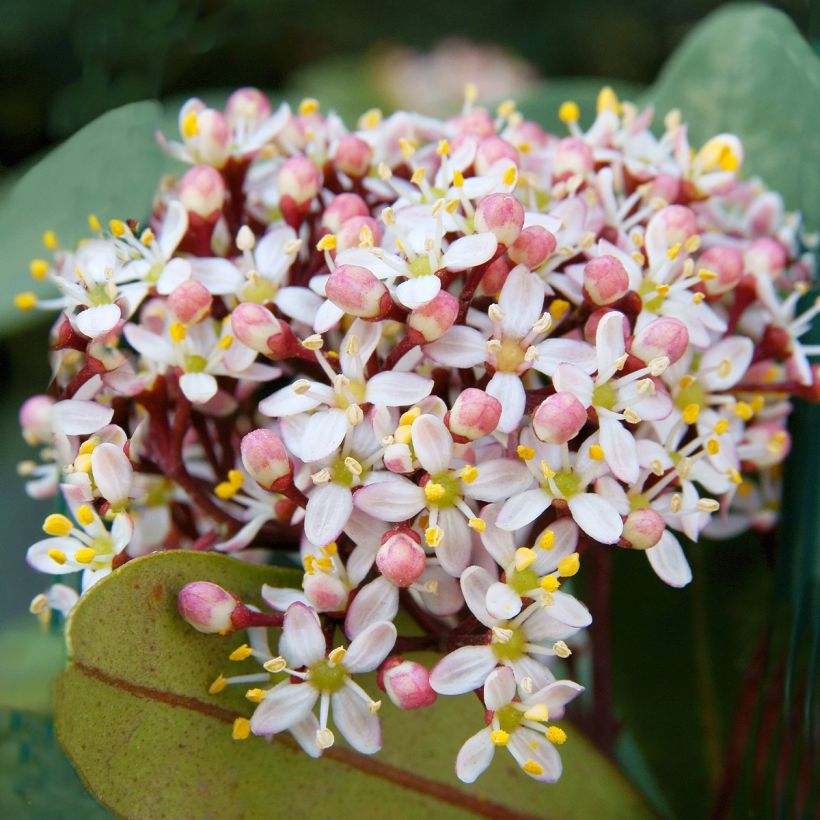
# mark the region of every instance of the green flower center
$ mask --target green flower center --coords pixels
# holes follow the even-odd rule
[[[335,461],[330,467],[331,479],[334,483],[350,488],[360,477],[355,474],[347,465],[344,459],[340,458]]]
[[[562,497],[566,499],[578,493],[581,488],[580,478],[571,470],[557,472],[554,481]]]
[[[422,276],[431,275],[432,273],[429,257],[426,254],[417,256],[408,266],[411,273],[414,277],[418,277]]]
[[[268,303],[273,301],[276,295],[277,289],[269,279],[261,276],[257,276],[252,278],[245,286],[242,291],[243,301],[249,301],[260,304]]]
[[[494,713],[495,718],[498,719],[500,729],[508,734],[512,734],[519,726],[523,719],[523,713],[512,704],[508,704]]]
[[[608,410],[612,410],[616,404],[617,398],[617,391],[614,385],[609,381],[594,388],[592,396],[592,404],[597,407],[601,407]]]
[[[503,661],[507,660],[512,661],[522,657],[525,653],[524,647],[526,643],[526,637],[522,629],[515,627],[505,627],[506,631],[511,632],[509,639],[503,642],[494,637],[491,647],[496,657],[499,661]]]
[[[520,343],[514,339],[504,339],[501,343],[501,348],[496,355],[497,370],[504,372],[514,372],[521,365],[524,360],[525,354],[521,347]]]
[[[521,571],[515,570],[507,576],[507,584],[517,593],[523,597],[527,592],[537,588],[539,585],[539,577],[533,569],[529,568]]]
[[[645,279],[638,288],[643,301],[643,307],[650,312],[656,312],[662,307],[664,300],[664,296],[656,291],[657,284],[650,279]]]
[[[207,359],[201,355],[195,354],[187,354],[184,358],[183,368],[186,373],[199,373],[204,372],[207,366]]]
[[[107,284],[98,284],[88,289],[88,298],[90,303],[95,306],[110,304],[112,301],[110,292]]]
[[[707,393],[698,381],[693,381],[690,385],[680,391],[674,400],[675,404],[680,410],[684,410],[688,405],[693,404],[703,407],[708,405]]]
[[[347,383],[343,389],[336,389],[336,399],[338,407],[345,410],[354,401],[358,404],[364,403],[366,387],[364,382],[357,380],[352,380]],[[352,394],[353,400],[349,399]]]
[[[639,493],[629,493],[628,496],[631,511],[646,509],[650,508],[650,503],[646,495]]]
[[[309,667],[308,672],[308,680],[313,687],[321,692],[332,693],[336,692],[343,686],[348,674],[346,669],[343,664],[338,664],[332,665],[326,658]]]
[[[451,471],[446,471],[430,477],[430,479],[424,488],[426,497],[429,503],[441,509],[451,507],[460,499],[462,494],[460,484],[458,479]]]

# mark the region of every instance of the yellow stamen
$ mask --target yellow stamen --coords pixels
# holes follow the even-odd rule
[[[599,114],[603,111],[611,111],[616,114],[620,115],[621,111],[621,104],[614,90],[609,86],[604,86],[600,91],[597,98],[596,110]]]
[[[557,745],[561,745],[566,742],[567,736],[563,730],[556,726],[549,726],[544,736],[552,743]]]
[[[268,690],[263,689],[259,688],[252,688],[247,690],[245,694],[245,698],[254,703],[260,703],[268,693]]]
[[[447,139],[440,139],[437,145],[436,150],[436,154],[440,156],[446,156],[450,154],[450,147],[449,143]]]
[[[580,563],[579,553],[574,552],[561,560],[558,565],[558,571],[561,576],[568,577],[574,576],[579,571]]]
[[[239,487],[227,481],[221,482],[214,488],[215,495],[222,500],[228,500],[232,498],[237,494]]]
[[[547,721],[549,718],[549,713],[548,708],[544,703],[539,703],[529,709],[524,713],[524,717],[529,720],[540,722]]]
[[[428,527],[425,531],[425,540],[427,545],[432,548],[439,547],[443,539],[444,534],[442,529],[436,526],[437,527]]]
[[[589,453],[591,459],[597,461],[602,461],[605,457],[604,451],[602,447],[598,444],[594,444],[590,446]]]
[[[150,228],[146,228],[140,236],[140,241],[143,245],[147,246],[151,245],[154,241],[155,237],[153,232]]]
[[[317,251],[333,250],[337,247],[337,237],[333,234],[326,234],[317,242],[316,247]]]
[[[540,465],[542,473],[544,478],[548,480],[555,477],[556,473],[545,460],[541,460]]]
[[[506,119],[516,111],[516,104],[514,100],[509,99],[501,102],[496,109],[498,116]]]
[[[321,548],[321,550],[326,556],[330,557],[334,556],[338,554],[338,546],[335,541],[329,543]]]
[[[529,759],[522,765],[522,769],[527,773],[531,775],[538,776],[542,775],[544,770],[542,765],[533,760]]]
[[[91,454],[96,447],[100,442],[99,436],[93,436],[83,442],[79,449],[79,454]]]
[[[546,530],[540,538],[538,544],[539,547],[546,550],[550,550],[554,548],[555,544],[555,533],[551,530]]]
[[[227,680],[224,675],[220,673],[216,679],[211,683],[208,690],[209,694],[217,694],[221,692],[226,688],[227,684]]]
[[[728,432],[729,428],[729,423],[727,419],[719,419],[713,427],[713,431],[716,435],[721,436]]]
[[[463,174],[460,170],[456,169],[453,172],[453,187],[459,188],[463,186],[464,182],[464,178]]]
[[[48,262],[42,259],[33,259],[30,263],[29,268],[31,276],[36,280],[43,280],[47,275],[49,268]]]
[[[720,445],[718,439],[708,439],[706,448],[709,455],[717,455],[720,451]]]
[[[125,223],[118,219],[111,219],[109,222],[109,227],[110,231],[115,237],[119,237],[125,234],[126,230]]]
[[[246,659],[253,654],[253,649],[247,644],[242,644],[231,652],[229,656],[229,660],[234,661],[241,661]]]
[[[198,127],[198,119],[197,112],[191,111],[186,114],[181,123],[180,129],[183,137],[189,139],[197,135],[199,130]]]
[[[62,550],[54,548],[48,549],[48,557],[50,558],[58,564],[61,565],[65,564],[66,560],[66,555]]]
[[[556,656],[564,659],[569,657],[572,653],[572,652],[568,646],[563,640],[559,640],[553,644],[552,648],[556,655]]]
[[[331,664],[337,665],[341,663],[346,655],[346,651],[344,647],[339,646],[335,648],[329,653],[328,658]]]
[[[102,226],[97,216],[93,213],[88,215],[88,225],[91,231],[98,233],[102,231]]]
[[[504,746],[508,745],[509,741],[509,733],[503,730],[499,729],[495,730],[491,733],[491,739],[492,743],[496,746]]]
[[[75,471],[80,472],[90,473],[92,468],[91,455],[88,453],[78,454],[73,466]]]
[[[185,339],[187,335],[187,331],[183,324],[175,322],[170,325],[169,334],[173,342],[178,343]]]
[[[89,506],[84,504],[79,507],[76,512],[76,517],[79,523],[84,526],[89,526],[94,521],[95,517],[93,511]]]
[[[695,403],[689,403],[684,409],[682,415],[686,424],[691,425],[696,423],[698,419],[700,411],[700,406]]]
[[[89,564],[93,561],[96,554],[95,550],[89,547],[82,547],[75,552],[75,559],[78,563],[85,564]]]
[[[375,108],[367,111],[360,117],[359,122],[360,127],[366,130],[371,130],[377,128],[381,122],[383,116],[380,109]]]
[[[518,572],[525,570],[533,564],[537,557],[537,553],[532,548],[522,547],[515,550],[514,561],[515,568]]]
[[[24,292],[17,294],[14,298],[14,302],[15,306],[18,310],[25,311],[33,309],[38,304],[38,297],[32,292]]]
[[[56,233],[52,230],[46,230],[42,237],[42,241],[45,247],[51,250],[56,250],[58,247],[58,239]]]
[[[216,347],[221,350],[229,350],[233,343],[233,337],[230,335],[226,335],[219,341]]]
[[[734,411],[737,416],[744,421],[749,421],[754,415],[751,405],[744,401],[740,401],[735,406]]]
[[[548,310],[550,315],[554,322],[560,321],[570,309],[570,303],[562,299],[554,299],[550,305]]]
[[[472,483],[478,476],[478,468],[475,466],[467,464],[460,472],[460,476],[463,481],[468,484]]]
[[[394,439],[396,443],[403,444],[410,444],[412,437],[411,425],[400,425],[396,430],[394,434]]]
[[[580,117],[580,110],[578,105],[575,101],[570,100],[563,102],[559,108],[558,116],[561,121],[565,123],[577,122]]]
[[[502,179],[503,184],[509,186],[514,184],[516,180],[517,170],[514,166],[510,166],[504,173]]]
[[[520,445],[516,448],[516,452],[519,458],[526,461],[534,458],[536,453],[534,449],[530,447],[522,445]]]
[[[484,532],[486,529],[486,522],[480,518],[472,517],[468,519],[468,524],[470,528],[480,533]]]
[[[307,97],[300,102],[298,110],[300,115],[310,115],[319,110],[319,102],[314,98]]]
[[[246,740],[250,735],[250,721],[246,718],[242,717],[238,717],[233,721],[232,732],[232,738],[235,740]]]
[[[244,482],[244,475],[240,470],[236,469],[228,470],[227,478],[228,482],[237,487],[241,487]]]
[[[59,514],[52,514],[47,516],[43,524],[42,528],[45,533],[51,536],[62,537],[69,535],[73,527],[72,522],[66,516]]]
[[[422,167],[418,167],[413,173],[411,177],[411,181],[414,185],[419,186],[425,179],[425,169]]]
[[[263,668],[270,673],[275,674],[284,671],[288,665],[286,661],[283,657],[279,656],[266,661],[263,665]]]
[[[443,485],[433,482],[428,482],[424,487],[424,491],[425,497],[428,502],[434,502],[440,500],[445,495],[446,491],[445,487]]]

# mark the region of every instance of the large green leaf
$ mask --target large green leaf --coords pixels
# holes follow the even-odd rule
[[[175,600],[179,588],[191,579],[212,579],[253,602],[262,583],[292,583],[299,578],[293,571],[252,566],[217,555],[170,551],[132,561],[103,581],[81,600],[69,622],[70,666],[59,681],[57,691],[57,735],[91,791],[120,816],[267,816],[273,811],[312,817],[467,817],[475,814],[500,817],[637,818],[652,814],[624,777],[571,726],[569,740],[561,749],[566,771],[558,786],[542,787],[521,775],[509,755],[500,755],[490,771],[473,787],[459,783],[453,773],[453,758],[464,739],[484,725],[481,705],[472,698],[440,698],[434,706],[420,713],[399,712],[387,703],[383,711],[385,750],[371,759],[337,745],[320,762],[309,759],[286,737],[269,744],[254,738],[242,743],[231,740],[230,723],[237,714],[249,715],[252,706],[237,692],[208,695],[208,683],[228,666],[227,655],[243,638],[207,636],[194,632],[177,616]],[[253,672],[253,660],[231,665]]]
[[[99,117],[50,153],[16,182],[10,190],[4,190],[0,213],[0,323],[5,335],[32,320],[33,313],[21,313],[14,308],[12,295],[23,290],[32,290],[41,294],[55,295],[48,286],[33,283],[28,273],[29,261],[34,257],[49,255],[40,241],[45,230],[55,231],[62,246],[67,247],[89,233],[87,218],[93,212],[103,221],[115,217],[144,219],[149,213],[153,195],[162,174],[172,165],[155,143],[154,133],[161,119],[161,107],[155,102],[140,102],[124,106]]]

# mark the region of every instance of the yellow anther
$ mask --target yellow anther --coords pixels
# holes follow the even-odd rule
[[[756,395],[752,400],[750,404],[751,408],[754,413],[758,413],[762,410],[765,405],[765,398],[761,395]]]
[[[670,287],[668,284],[661,284],[656,286],[655,291],[659,296],[664,297],[669,293]]]
[[[517,170],[515,166],[510,166],[504,173],[502,177],[502,181],[504,185],[509,186],[513,185],[515,183],[517,175]]]
[[[169,334],[173,342],[178,343],[184,340],[187,335],[187,331],[184,325],[178,322],[173,322],[169,328]]]
[[[692,303],[699,304],[705,300],[705,294],[701,292],[695,292],[692,296]]]
[[[563,640],[559,640],[554,643],[552,647],[553,651],[556,655],[556,656],[564,659],[570,656],[572,652],[568,646]]]
[[[229,656],[229,660],[234,661],[242,661],[253,655],[253,649],[247,644],[242,644],[231,652]]]
[[[52,230],[47,230],[43,233],[42,240],[45,247],[50,250],[56,250],[59,244],[58,239],[56,233]]]
[[[112,234],[116,237],[123,236],[126,232],[126,227],[125,223],[118,219],[111,219],[109,222],[109,229]]]
[[[228,682],[224,675],[219,674],[215,680],[211,683],[208,690],[209,694],[217,694],[223,691],[226,687]]]
[[[480,533],[484,532],[486,529],[486,523],[483,519],[475,517],[468,518],[468,524],[470,528]]]
[[[524,713],[524,717],[529,720],[540,722],[547,721],[549,718],[549,713],[547,705],[539,702]]]
[[[551,530],[546,530],[541,536],[538,542],[539,547],[546,550],[550,550],[554,548],[555,544],[555,533]]]
[[[334,541],[322,546],[321,550],[325,556],[330,557],[334,556],[338,554],[338,544]]]
[[[263,689],[259,688],[252,688],[247,690],[245,694],[245,698],[254,703],[260,703],[268,693],[268,690]]]
[[[341,663],[346,655],[346,651],[344,647],[339,646],[333,649],[328,655],[328,659],[331,664],[337,665]]]
[[[597,461],[601,461],[605,458],[605,454],[603,448],[597,444],[592,444],[589,449],[589,455],[592,460]]]
[[[698,271],[698,278],[703,282],[709,281],[717,278],[717,273],[707,269],[702,269]]]
[[[673,514],[679,512],[682,506],[682,499],[679,493],[675,493],[670,500],[670,510]]]
[[[554,322],[560,321],[570,309],[570,304],[567,300],[560,299],[553,300],[548,309],[550,316]]]
[[[16,308],[23,311],[31,310],[38,304],[38,297],[32,292],[23,292],[18,294],[14,298],[14,303]]]
[[[143,245],[148,246],[152,244],[155,240],[155,236],[153,232],[150,228],[146,228],[140,235],[140,241]]]
[[[283,671],[287,668],[287,662],[283,657],[279,656],[268,660],[263,663],[263,668],[272,674],[276,674]]]
[[[443,530],[437,526],[435,527],[429,527],[425,529],[425,541],[428,546],[432,548],[437,548],[442,542],[444,534]]]
[[[686,424],[691,425],[696,423],[700,413],[700,406],[695,403],[691,403],[686,405],[682,413],[682,417]]]
[[[520,445],[516,447],[516,452],[519,458],[526,461],[531,460],[535,457],[536,453],[534,449],[530,447],[524,445]]]
[[[717,439],[712,438],[707,441],[706,450],[709,455],[717,455],[720,451],[720,445]]]
[[[250,721],[246,718],[242,717],[238,717],[233,721],[232,732],[232,738],[235,740],[246,740],[250,735]]]
[[[733,484],[737,485],[741,485],[743,480],[740,472],[735,468],[730,467],[727,471],[730,480]]]
[[[372,249],[374,246],[374,238],[372,230],[368,225],[362,225],[358,234],[358,246],[361,248]]]
[[[413,407],[402,414],[399,419],[399,425],[411,425],[421,414],[421,409],[418,407]]]
[[[91,456],[88,452],[77,456],[74,462],[73,467],[76,472],[81,472],[90,473],[92,468]]]
[[[321,251],[332,250],[336,248],[337,244],[337,238],[335,234],[326,234],[316,243],[316,250]]]
[[[531,759],[529,759],[522,765],[522,769],[527,773],[534,776],[539,776],[543,774],[544,770],[542,765]]]
[[[89,215],[87,220],[90,231],[97,233],[101,232],[102,226],[97,216],[93,213]]]
[[[376,108],[373,108],[364,113],[359,120],[359,126],[366,130],[371,130],[377,128],[381,122],[383,117],[381,110]]]
[[[447,213],[451,214],[455,213],[458,209],[460,205],[459,200],[453,199],[446,203],[444,209]]]
[[[308,350],[319,350],[323,348],[324,344],[324,340],[320,334],[313,334],[301,341],[301,345]]]
[[[678,385],[681,390],[684,390],[691,386],[695,381],[695,377],[688,374],[681,377],[679,381]]]
[[[728,359],[724,359],[720,364],[717,369],[717,375],[724,379],[729,377],[732,371],[732,362]]]
[[[29,268],[31,276],[36,280],[43,280],[47,275],[49,268],[48,262],[42,259],[33,259],[30,263]]]
[[[754,413],[751,405],[744,401],[740,401],[734,406],[734,411],[737,416],[744,421],[748,421],[753,417]]]
[[[409,159],[416,151],[418,147],[417,141],[406,137],[401,137],[399,140],[399,146],[404,159]]]
[[[42,528],[45,533],[51,536],[62,537],[68,536],[73,528],[73,524],[65,515],[57,514],[52,514],[47,516],[43,524]]]
[[[233,343],[233,336],[227,335],[220,339],[216,346],[219,350],[229,350]]]
[[[76,561],[81,564],[90,564],[96,555],[95,549],[88,547],[82,547],[76,551],[75,556]]]
[[[463,481],[468,484],[472,483],[478,476],[479,472],[476,466],[467,464],[460,472],[460,476]]]
[[[561,576],[568,577],[574,576],[579,571],[580,565],[580,560],[579,553],[574,552],[561,560],[558,565],[558,571]]]
[[[314,570],[315,566],[315,557],[311,554],[306,554],[303,559],[303,565],[305,569],[308,574],[312,574]]]
[[[525,547],[521,547],[515,550],[514,560],[515,569],[520,572],[525,570],[533,564],[537,558],[537,553],[533,549]]]
[[[713,427],[713,431],[716,435],[721,436],[728,432],[729,428],[729,423],[727,419],[719,419]]]
[[[333,569],[333,562],[331,558],[325,557],[321,557],[316,559],[315,565],[319,570],[330,573]]]
[[[580,110],[578,105],[575,101],[569,100],[564,102],[559,106],[558,116],[561,121],[565,123],[577,122],[580,118]]]
[[[499,117],[508,118],[516,111],[516,104],[514,100],[508,99],[501,102],[497,107],[496,111]]]
[[[620,115],[621,111],[621,104],[614,90],[609,86],[604,86],[599,92],[597,99],[596,109],[598,113],[605,111],[611,111],[616,114]]]
[[[549,726],[544,736],[552,743],[558,745],[565,743],[567,736],[563,730],[556,726]]]
[[[541,579],[540,585],[543,590],[548,593],[555,592],[560,586],[560,581],[555,575],[547,575]]]
[[[237,487],[241,487],[244,482],[244,475],[241,470],[236,469],[232,469],[228,471],[227,478],[228,482]]]
[[[319,102],[314,98],[306,97],[300,103],[298,109],[299,115],[311,115],[319,110]]]
[[[79,523],[84,526],[89,526],[95,520],[95,516],[92,510],[89,506],[84,504],[79,507],[76,512],[76,517]]]
[[[425,169],[422,167],[418,167],[413,173],[411,177],[411,181],[414,185],[419,186],[425,179]]]
[[[469,82],[465,84],[463,92],[465,102],[472,105],[477,99],[479,94],[477,85],[473,82]]]
[[[405,444],[409,444],[412,439],[412,430],[410,425],[400,425],[396,430],[394,434],[394,439],[396,443]]]
[[[745,481],[741,480],[738,484],[737,494],[741,496],[746,496],[750,494],[753,489],[753,485],[749,482]]]
[[[216,485],[214,492],[216,496],[222,500],[229,500],[235,496],[240,488],[228,481],[223,481]]]
[[[541,470],[543,475],[545,479],[549,480],[555,477],[556,473],[545,460],[541,460],[540,465]]]
[[[196,111],[189,111],[182,120],[180,127],[181,133],[185,139],[189,139],[197,135],[199,130],[198,125],[198,117]]]
[[[93,436],[88,439],[82,443],[79,449],[79,454],[91,454],[100,442],[99,436]]]
[[[425,497],[428,502],[435,502],[441,499],[445,495],[446,491],[444,486],[435,482],[429,482],[423,487],[424,491]]]
[[[506,746],[509,742],[509,733],[503,730],[499,729],[495,730],[491,733],[491,739],[492,743],[496,746]]]
[[[676,243],[667,250],[666,255],[669,260],[675,260],[678,256],[682,248],[682,243]]]
[[[52,548],[48,550],[48,557],[52,559],[56,563],[60,565],[65,564],[67,559],[65,553],[61,550],[56,548]]]
[[[453,179],[452,183],[454,187],[459,188],[463,186],[464,182],[464,178],[463,174],[460,170],[456,169],[453,172]]]
[[[436,150],[436,154],[440,156],[446,156],[450,154],[450,145],[448,139],[440,139],[437,145]]]

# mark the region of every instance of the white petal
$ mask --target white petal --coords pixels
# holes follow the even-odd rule
[[[410,278],[400,283],[396,289],[396,297],[400,303],[411,310],[423,306],[432,300],[439,292],[441,288],[441,281],[437,275],[425,275],[420,277]]]
[[[458,578],[469,565],[472,553],[472,533],[463,514],[455,508],[441,509],[438,516],[438,525],[442,530],[444,534],[442,542],[437,549],[436,555],[443,569],[449,574]]]
[[[468,646],[462,647],[447,655],[433,668],[430,678],[430,685],[437,693],[445,695],[454,695],[463,694],[483,686],[488,675],[497,664],[496,656],[489,645],[483,646]]]
[[[95,339],[108,333],[117,325],[121,318],[121,311],[119,306],[115,304],[106,304],[88,308],[75,315],[74,324],[78,331],[91,339]]]
[[[344,658],[344,665],[353,674],[370,672],[380,665],[390,652],[395,644],[397,632],[393,623],[385,620],[374,620],[354,637]]]
[[[218,295],[235,294],[239,289],[243,280],[242,275],[233,263],[226,259],[218,258],[191,258],[192,277],[206,287],[211,294]]]
[[[596,352],[598,363],[598,378],[602,381],[607,380],[612,377],[616,369],[615,362],[625,351],[625,346],[623,330],[624,326],[624,315],[617,311],[609,311],[601,319],[596,330]]]
[[[486,525],[484,532],[480,534],[482,544],[500,567],[507,567],[513,560],[516,547],[515,539],[512,533],[496,526],[497,516],[503,505],[499,503],[493,503],[484,507],[480,517],[485,521]]]
[[[279,649],[280,654],[285,657],[293,669],[308,666],[324,658],[326,649],[324,636],[321,627],[319,618],[315,610],[304,604],[297,602],[290,605],[285,613],[283,630],[280,638]]]
[[[442,260],[442,266],[451,271],[461,271],[484,263],[491,259],[496,250],[498,244],[495,235],[489,232],[484,232],[462,237],[451,243]]]
[[[516,685],[513,672],[509,667],[501,666],[493,670],[488,676],[484,688],[484,698],[487,709],[494,712],[499,710],[513,701],[516,694]]]
[[[423,414],[416,418],[412,425],[412,442],[417,457],[423,468],[433,476],[448,469],[452,459],[453,445],[452,436],[440,419],[430,414]]]
[[[497,371],[493,376],[484,391],[498,400],[502,406],[502,412],[497,428],[502,432],[508,433],[514,431],[518,426],[524,413],[526,402],[526,395],[520,377],[513,373]]]
[[[179,258],[174,258],[165,266],[160,275],[156,285],[157,292],[161,295],[168,295],[180,284],[191,278],[192,272],[191,264],[188,260]]]
[[[294,287],[284,287],[280,289],[274,301],[275,305],[286,315],[309,326],[313,325],[316,315],[324,300],[308,288],[292,286]]]
[[[158,335],[149,331],[139,325],[127,324],[123,327],[123,333],[128,343],[150,362],[170,363],[174,357],[174,352],[170,344]]]
[[[346,686],[332,695],[331,704],[333,720],[336,726],[348,743],[357,751],[363,754],[374,754],[382,747],[382,735],[379,717],[369,711],[367,702],[354,691]]]
[[[205,403],[211,399],[216,394],[218,387],[216,380],[211,374],[199,372],[201,373],[186,373],[181,376],[179,380],[180,388],[186,397],[193,403]]]
[[[498,620],[489,614],[486,604],[487,593],[495,581],[492,575],[482,567],[473,565],[467,568],[460,577],[460,584],[465,602],[472,613],[481,623],[490,628],[498,624]]]
[[[678,541],[670,531],[666,530],[657,545],[646,550],[647,557],[653,569],[660,579],[671,586],[680,588],[690,583],[692,579],[692,572],[683,550]]]
[[[313,330],[319,333],[324,333],[337,325],[341,320],[344,315],[344,311],[329,300],[327,298],[320,306],[316,312],[313,322]]]
[[[464,606],[464,601],[458,581],[438,566],[431,565],[426,568],[419,581],[422,585],[435,582],[436,593],[423,591],[419,592],[421,600],[426,609],[436,616],[445,617],[456,613]]]
[[[544,687],[555,679],[554,676],[546,665],[528,655],[524,655],[509,664],[512,668],[515,675],[516,681],[519,687],[523,687],[525,680],[530,685],[537,689]]]
[[[273,735],[290,728],[306,718],[316,702],[319,693],[307,683],[294,684],[289,681],[283,681],[270,691],[257,707],[251,719],[251,730],[255,735],[262,736]]]
[[[620,517],[613,506],[603,498],[592,493],[581,493],[568,498],[568,505],[574,519],[580,528],[594,540],[604,544],[613,544],[617,542],[623,530],[623,524]]]
[[[511,736],[508,747],[509,750],[520,766],[524,766],[527,761],[532,760],[541,766],[541,774],[526,773],[537,782],[554,783],[560,778],[562,771],[562,765],[560,756],[554,745],[540,734],[528,728],[518,728]]]
[[[423,490],[411,481],[397,476],[395,480],[387,481],[378,481],[357,490],[354,496],[354,503],[356,507],[371,516],[384,521],[397,522],[413,517],[427,505]]]
[[[501,620],[508,620],[514,618],[520,613],[522,606],[522,601],[520,596],[510,587],[506,583],[496,582],[488,589],[486,601],[487,610],[491,617]]]
[[[593,380],[585,371],[573,364],[564,363],[557,366],[552,377],[554,389],[558,392],[570,392],[587,408],[591,405],[594,386]]]
[[[586,373],[593,373],[597,367],[597,360],[594,346],[579,340],[558,338],[556,339],[547,339],[536,346],[539,356],[533,363],[533,367],[544,374],[552,376],[559,364],[566,362],[577,366]]]
[[[544,298],[544,282],[537,274],[531,273],[524,265],[514,267],[509,274],[501,290],[498,303],[504,315],[501,324],[505,336],[520,339],[527,335],[535,321],[539,319],[542,313]]]
[[[91,458],[92,470],[95,482],[100,492],[107,501],[112,504],[118,504],[128,498],[133,474],[133,467],[121,447],[110,443],[103,443],[94,448]]]
[[[501,529],[511,531],[520,529],[533,521],[550,506],[552,499],[542,488],[535,488],[512,496],[504,505],[499,513],[496,524]]]
[[[751,362],[754,351],[754,342],[747,337],[731,336],[719,342],[704,353],[698,368],[698,380],[707,391],[723,391],[735,385],[745,374]],[[728,361],[728,371],[727,375],[720,375]]]
[[[438,340],[424,347],[425,354],[440,364],[451,367],[463,368],[470,367],[483,363],[487,358],[486,340],[485,336],[473,328],[462,325],[457,325],[452,327]]]
[[[620,420],[599,414],[600,445],[603,449],[607,463],[616,477],[625,483],[631,485],[637,481],[640,467],[639,463],[636,443],[634,435],[624,427]]]
[[[95,402],[70,399],[56,403],[52,408],[53,425],[54,429],[66,435],[88,435],[92,434],[109,423],[113,416],[113,409]]]
[[[417,403],[430,394],[434,385],[433,381],[418,374],[387,371],[375,375],[367,381],[365,396],[366,402],[384,405],[388,407],[409,406]]]
[[[347,488],[331,482],[316,487],[310,494],[305,512],[304,531],[306,537],[312,544],[323,546],[335,540],[341,533],[353,509],[353,500],[351,491]]]
[[[332,389],[327,386],[316,383],[311,383],[310,396],[305,393],[296,393],[292,385],[281,389],[259,402],[259,410],[263,415],[275,418],[293,415],[311,410],[318,406],[323,400],[335,402],[335,396]]]
[[[179,200],[171,200],[168,204],[157,241],[164,258],[169,259],[187,231],[188,225],[188,213]]]
[[[551,683],[534,693],[523,701],[526,706],[542,703],[546,705],[549,711],[550,720],[560,720],[564,714],[564,707],[585,691],[584,687],[574,681],[566,680],[559,680]]]
[[[305,753],[314,758],[320,757],[322,752],[317,743],[316,738],[320,726],[315,714],[309,713],[305,719],[291,726],[289,730],[291,734]]]
[[[465,496],[482,501],[493,502],[502,500],[527,489],[532,484],[532,474],[523,462],[505,458],[487,460],[480,464],[477,478],[465,487]]]
[[[397,614],[399,601],[398,588],[385,577],[379,577],[361,588],[348,608],[345,619],[344,630],[348,638],[354,639],[368,627],[380,621],[392,621]],[[350,668],[349,659],[346,655],[345,664]]]
[[[313,462],[327,457],[341,445],[349,428],[349,424],[345,412],[340,409],[333,408],[326,411],[318,411],[311,415],[305,428],[300,457],[304,462]]]
[[[488,767],[493,760],[495,748],[490,737],[493,730],[491,726],[487,726],[467,740],[462,746],[457,755],[456,762],[456,774],[461,781],[467,783],[473,783]]]
[[[357,318],[351,325],[340,345],[340,362],[342,373],[352,379],[364,380],[363,366],[367,363],[375,350],[382,336],[383,322],[368,322]],[[357,343],[356,352],[353,354],[349,352],[351,340],[355,337]]]
[[[69,537],[53,537],[39,541],[29,547],[26,556],[27,564],[38,571],[53,574],[64,574],[77,572],[79,568],[77,564],[70,560],[81,545],[76,539]],[[64,553],[68,560],[61,564],[53,560],[48,554],[51,549],[57,549]]]
[[[564,592],[556,591],[552,593],[554,603],[544,608],[551,617],[569,626],[580,628],[585,627],[592,623],[592,618],[587,607],[572,596]]]
[[[265,583],[262,588],[261,593],[263,600],[272,608],[279,611],[285,611],[289,608],[291,604],[298,602],[307,605],[306,599],[302,591],[297,589],[273,587]]]

